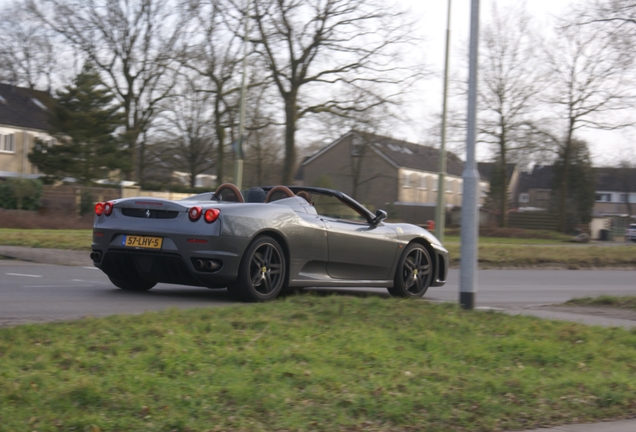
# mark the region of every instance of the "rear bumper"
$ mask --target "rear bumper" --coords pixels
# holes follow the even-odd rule
[[[120,231],[99,229],[103,237],[95,237],[92,246],[93,252],[99,252],[99,257],[92,255],[94,265],[112,278],[125,279],[140,277],[151,282],[177,284],[215,288],[224,287],[236,279],[242,255],[249,242],[249,238],[233,238],[217,236],[202,237],[196,236],[198,240],[206,240],[207,244],[187,242],[194,235],[180,234],[163,235],[163,245],[161,250],[129,248],[122,247],[122,237],[125,233]],[[209,271],[195,268],[195,260],[214,260],[222,264],[217,271]],[[144,233],[134,232],[139,235]]]

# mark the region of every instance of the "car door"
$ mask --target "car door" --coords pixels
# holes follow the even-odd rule
[[[387,280],[392,278],[391,271],[398,248],[397,243],[397,234],[394,229],[383,225],[371,226],[367,223],[363,223],[329,218],[324,217],[324,221],[327,229],[328,255],[328,276],[339,279],[374,280]]]
[[[325,224],[327,235],[328,259],[327,271],[330,277],[338,279],[373,280],[385,280],[393,278],[390,274],[397,251],[397,234],[395,230],[382,224],[371,226],[364,215],[333,196],[323,195],[314,196],[316,211]]]

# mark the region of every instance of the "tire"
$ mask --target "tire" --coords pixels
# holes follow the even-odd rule
[[[433,268],[432,261],[428,252],[425,247],[417,243],[412,243],[407,246],[399,260],[394,279],[394,286],[388,289],[389,293],[395,297],[411,298],[416,299],[421,298],[427,291],[432,281],[433,273]]]
[[[262,236],[257,238],[249,245],[242,258],[237,279],[234,283],[228,287],[230,293],[240,300],[248,302],[262,302],[271,300],[277,297],[281,291],[285,289],[286,269],[285,255],[281,246],[276,240],[268,236]]]
[[[114,285],[123,290],[141,292],[148,291],[156,285],[156,282],[151,282],[144,279],[139,278],[138,280],[129,280],[119,279],[108,276],[110,280]]]

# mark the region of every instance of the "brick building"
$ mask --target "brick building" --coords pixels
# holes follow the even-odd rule
[[[48,122],[49,108],[53,102],[51,96],[45,92],[0,83],[0,178],[23,176],[24,177],[37,177],[38,173],[37,168],[31,165],[28,159],[28,154],[32,149],[36,139],[53,144],[52,138],[46,133],[49,128]]]
[[[389,212],[390,217],[414,223],[423,223],[429,219],[434,219],[438,191],[439,149],[372,134],[355,131],[351,131],[308,158],[301,165],[297,181],[305,185],[328,187],[340,190],[374,210],[380,208]],[[463,162],[454,154],[448,151],[445,197],[447,207],[462,206],[462,180]],[[488,187],[488,182],[482,182],[482,202]]]

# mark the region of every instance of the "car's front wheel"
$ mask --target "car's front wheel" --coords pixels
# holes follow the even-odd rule
[[[116,278],[108,276],[111,282],[116,286],[121,289],[128,291],[135,291],[139,292],[148,291],[156,285],[156,282],[151,282],[141,278],[133,280],[121,279]]]
[[[417,243],[412,243],[406,247],[399,261],[394,278],[394,282],[393,287],[388,288],[390,294],[395,297],[416,298],[421,298],[427,291],[431,283],[433,275],[433,268],[432,261],[428,252],[425,247]]]
[[[276,240],[268,236],[262,236],[255,239],[244,253],[239,269],[239,273],[236,281],[228,287],[231,293],[241,300],[251,302],[261,302],[275,299],[284,287],[286,272],[286,263],[283,249]]]

